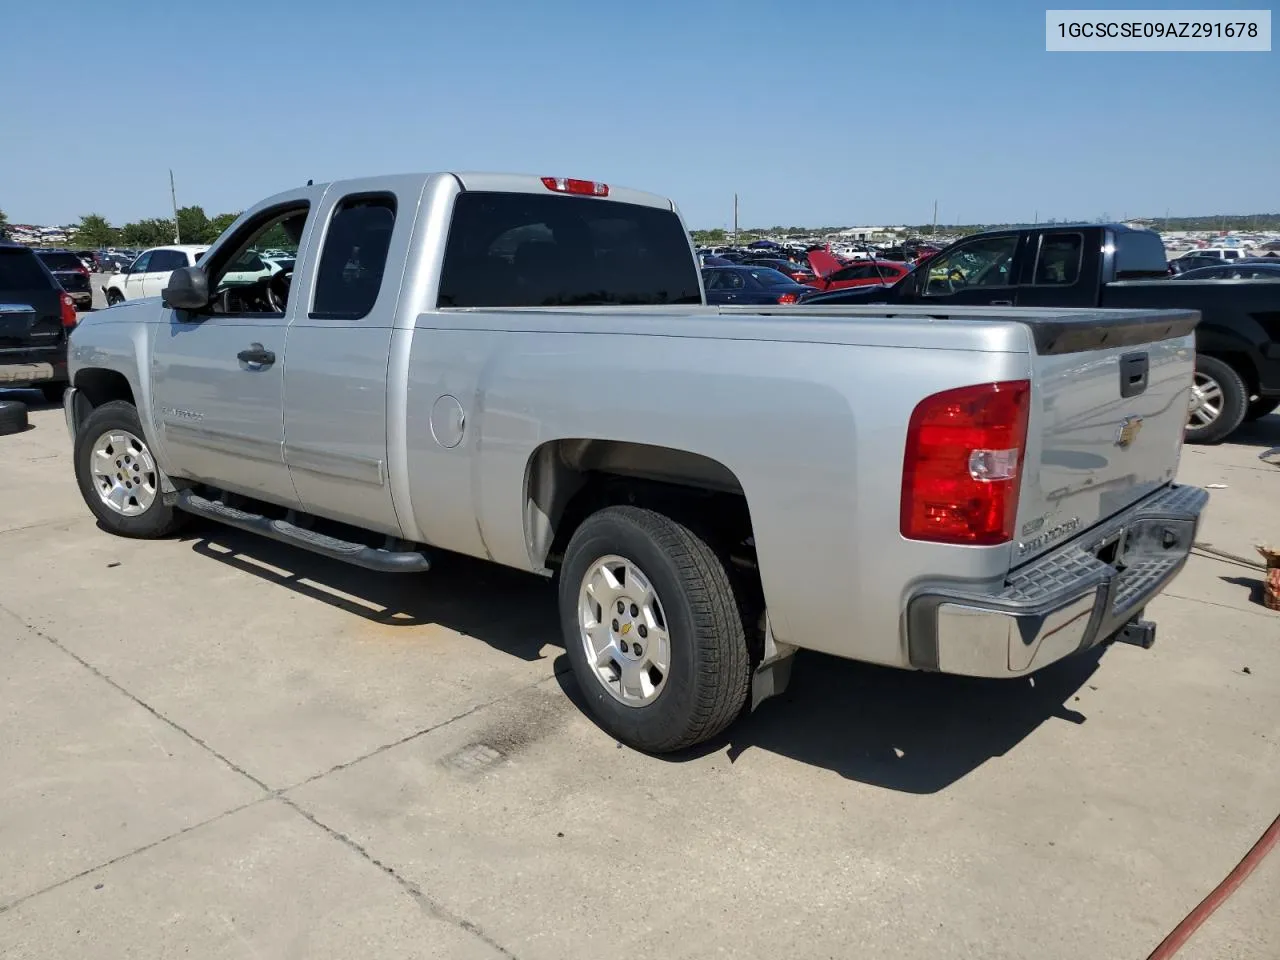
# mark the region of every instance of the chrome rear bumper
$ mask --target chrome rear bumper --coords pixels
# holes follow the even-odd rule
[[[1131,507],[1068,544],[1016,570],[1004,584],[986,589],[969,585],[938,584],[926,586],[913,595],[907,606],[908,659],[914,668],[974,676],[1007,677],[1024,675],[1109,639],[1142,614],[1144,606],[1177,575],[1187,560],[1209,494],[1198,487],[1172,485]]]

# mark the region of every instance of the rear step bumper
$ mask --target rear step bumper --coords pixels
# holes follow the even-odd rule
[[[286,543],[338,560],[376,571],[407,573],[423,572],[431,568],[428,558],[420,551],[379,549],[329,536],[305,529],[287,521],[268,518],[259,514],[243,511],[219,501],[202,497],[189,490],[177,491],[175,505],[184,511]]]
[[[1185,565],[1209,494],[1196,486],[1172,485],[1131,507],[1071,543],[1016,570],[1002,586],[989,589],[950,585],[927,586],[912,596],[907,608],[907,638],[910,663],[914,668],[973,676],[1006,677],[1025,675],[1069,655],[1113,638],[1139,620],[1146,604],[1164,588]],[[1150,646],[1154,627],[1141,627]]]

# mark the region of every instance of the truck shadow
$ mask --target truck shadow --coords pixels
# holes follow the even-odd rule
[[[894,670],[806,652],[798,654],[788,691],[738,720],[725,734],[696,748],[660,758],[682,764],[723,750],[732,761],[751,749],[765,750],[838,773],[846,778],[900,792],[923,794],[939,792],[991,759],[1007,753],[1048,719],[1081,724],[1087,719],[1068,704],[1097,668],[1102,652],[1098,648],[1020,680],[985,680]],[[362,570],[247,533],[199,521],[184,538],[196,553],[377,624],[409,628],[435,623],[527,661],[542,659],[547,646],[561,647],[555,585],[541,578],[459,555],[436,552],[430,574],[401,577]],[[583,709],[581,693],[562,653],[553,666],[563,693]]]
[[[837,773],[847,779],[903,793],[932,794],[945,789],[991,759],[1006,754],[1047,720],[1055,719],[1081,725],[1088,719],[1068,704],[1098,667],[1103,648],[1055,664],[1026,679],[992,680],[921,673],[876,666],[804,651],[798,653],[788,691],[737,720],[723,735],[694,748],[658,758],[681,764],[724,750],[732,763],[749,750],[761,749]],[[556,676],[566,693],[581,707],[581,695],[568,666]]]
[[[503,652],[531,662],[544,658],[541,650],[548,643],[560,646],[555,589],[543,578],[460,555],[434,552],[430,572],[418,575],[396,575],[368,571],[242,531],[199,520],[182,537],[197,554],[228,565],[335,608],[385,626],[408,628],[436,624],[486,643]]]
[[[1270,415],[1251,422],[1247,422],[1243,424],[1226,439],[1228,444],[1266,448],[1280,448],[1280,413]]]

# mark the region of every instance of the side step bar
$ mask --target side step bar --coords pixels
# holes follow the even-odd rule
[[[415,573],[430,570],[430,560],[420,551],[380,549],[314,532],[284,520],[270,519],[260,514],[243,511],[219,501],[202,497],[189,490],[177,491],[175,506],[187,512],[278,541],[296,546],[327,557],[379,572]]]

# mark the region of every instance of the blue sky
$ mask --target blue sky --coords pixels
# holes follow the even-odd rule
[[[0,206],[14,222],[68,222],[94,210],[115,223],[169,212],[168,169],[176,171],[179,204],[201,203],[209,214],[236,209],[301,182],[377,173],[445,169],[503,170],[594,178],[671,195],[695,229],[729,224],[736,189],[743,225],[928,222],[936,198],[942,223],[1143,215],[1271,212],[1280,209],[1280,54],[1046,53],[1043,4],[986,0],[911,2],[761,0],[648,0],[641,2],[350,0],[93,3],[62,0],[55,4],[4,2],[0,57],[9,80],[0,109]],[[1197,0],[1196,7],[1250,7]]]

